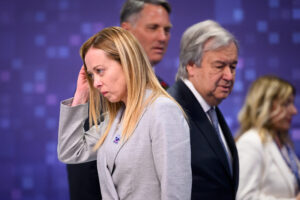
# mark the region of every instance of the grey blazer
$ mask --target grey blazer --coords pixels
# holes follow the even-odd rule
[[[96,143],[106,127],[107,119],[102,122],[98,130],[93,126],[89,131],[84,132],[83,124],[88,114],[88,105],[86,104],[73,107],[68,106],[72,99],[62,102],[61,107],[59,126],[58,145],[58,159],[65,163],[79,163],[97,159],[97,165],[100,183],[102,198],[105,200],[148,200],[163,200],[168,199],[177,200],[185,200],[190,199],[192,179],[191,172],[191,161],[190,148],[189,127],[182,113],[177,104],[165,97],[159,97],[150,105],[146,107],[138,122],[133,134],[126,142],[122,142],[120,137],[122,128],[119,124],[122,110],[119,112],[105,141],[96,153],[91,150]]]

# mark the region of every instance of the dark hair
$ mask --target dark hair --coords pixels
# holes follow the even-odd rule
[[[162,6],[168,13],[169,15],[171,12],[171,7],[167,0],[126,0],[126,2],[124,3],[120,13],[120,23],[127,21],[128,21],[129,17],[135,14],[138,14],[143,8],[145,4],[150,4]]]

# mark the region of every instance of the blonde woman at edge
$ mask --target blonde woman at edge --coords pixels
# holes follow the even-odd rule
[[[237,194],[237,200],[275,200],[300,199],[299,190],[299,162],[293,149],[293,145],[288,133],[291,125],[292,117],[298,113],[294,103],[295,93],[295,89],[291,84],[286,81],[274,76],[263,76],[255,81],[252,85],[246,98],[244,105],[239,114],[239,119],[241,126],[237,139],[237,147],[239,155],[240,167],[240,175],[239,186]]]
[[[97,159],[97,166],[102,197],[106,200],[165,200],[169,199],[188,200],[191,194],[191,163],[189,129],[183,110],[177,103],[161,86],[154,73],[146,55],[138,42],[131,33],[119,27],[109,27],[96,34],[86,41],[81,48],[81,55],[84,65],[79,74],[74,98],[63,101],[61,105],[58,141],[58,158],[65,163],[80,163]],[[91,129],[84,131],[83,124],[89,111]]]

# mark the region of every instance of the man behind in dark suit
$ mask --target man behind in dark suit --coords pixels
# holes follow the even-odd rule
[[[169,90],[170,94],[174,97],[183,108],[187,114],[190,127],[190,131],[192,158],[192,173],[193,177],[192,194],[192,200],[197,200],[201,199],[210,200],[220,199],[227,200],[234,200],[238,186],[239,171],[238,162],[238,156],[234,140],[221,112],[217,106],[229,95],[233,87],[238,56],[238,47],[237,42],[233,35],[223,28],[217,23],[211,20],[207,20],[196,24],[187,29],[182,36],[180,50],[180,65],[176,77],[176,83]]]
[[[170,36],[171,23],[169,17],[171,10],[171,8],[167,0],[127,0],[123,5],[120,15],[120,22],[122,27],[133,33],[140,42],[144,49],[152,65],[153,66],[159,63],[162,59],[167,49]],[[96,161],[92,161],[87,163],[77,164],[68,164],[67,168],[70,196],[70,200],[97,200],[101,199],[101,195],[97,170]],[[165,90],[169,86],[162,79],[158,78]],[[87,130],[89,129],[88,118],[83,128]]]

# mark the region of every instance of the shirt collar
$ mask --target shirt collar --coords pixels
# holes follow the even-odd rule
[[[208,109],[209,111],[212,106],[209,105],[200,94],[195,88],[191,81],[190,81],[187,79],[182,79],[182,80],[188,88],[189,88],[196,98],[198,102],[199,102],[203,109],[205,113],[207,113]]]

